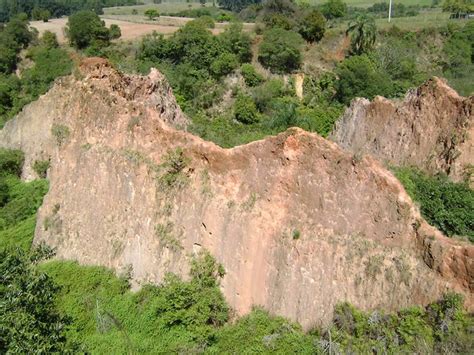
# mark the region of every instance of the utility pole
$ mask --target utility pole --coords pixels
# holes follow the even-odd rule
[[[391,17],[392,5],[392,0],[390,0],[389,4],[389,8],[388,21],[389,22],[391,21]]]

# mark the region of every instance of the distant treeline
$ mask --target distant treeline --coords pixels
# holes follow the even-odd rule
[[[136,5],[138,0],[0,0],[0,22],[6,22],[13,16],[20,13],[26,13],[31,18],[34,11],[37,10],[45,10],[49,11],[51,17],[60,17],[81,10],[92,10],[101,15],[103,7],[130,5]]]

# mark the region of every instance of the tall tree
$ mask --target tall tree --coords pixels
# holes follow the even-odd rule
[[[253,4],[257,4],[262,2],[262,0],[218,0],[218,4],[223,8],[230,10],[230,11],[239,12],[246,7]]]
[[[365,16],[359,16],[356,20],[349,23],[346,35],[349,35],[351,39],[351,43],[350,52],[352,54],[359,55],[368,52],[372,50],[375,44],[377,30],[375,22],[373,18]]]

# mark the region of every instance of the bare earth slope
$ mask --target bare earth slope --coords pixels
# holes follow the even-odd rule
[[[474,96],[466,98],[460,96],[439,78],[433,78],[419,88],[408,93],[403,101],[395,101],[377,97],[371,102],[365,99],[355,99],[337,124],[331,138],[341,146],[358,154],[369,153],[382,161],[397,165],[412,165],[417,166],[431,173],[438,172],[446,172],[454,181],[459,181],[472,171],[474,167]]]
[[[155,70],[149,78],[121,76],[103,61],[93,60],[82,65],[83,81],[72,77],[61,79],[50,92],[28,107],[0,133],[0,145],[25,149],[27,156],[26,177],[32,172],[29,166],[39,154],[51,158],[50,189],[38,214],[35,242],[44,241],[57,248],[58,257],[74,259],[87,264],[99,264],[114,268],[120,273],[132,269],[135,282],[160,282],[168,271],[186,276],[190,255],[206,248],[223,264],[227,272],[222,281],[222,289],[229,303],[242,315],[256,304],[302,323],[305,328],[330,321],[335,303],[347,300],[364,309],[382,307],[392,310],[412,304],[425,304],[451,289],[464,293],[467,307],[473,309],[474,251],[473,246],[448,239],[426,224],[397,180],[376,161],[370,158],[356,159],[332,142],[298,129],[292,129],[275,137],[227,150],[171,127],[186,124],[168,86]],[[181,147],[189,162],[176,176],[181,183],[177,186],[167,186],[164,181],[170,181],[169,169],[162,165],[168,152]],[[68,134],[62,140],[51,134],[51,127],[67,127]]]

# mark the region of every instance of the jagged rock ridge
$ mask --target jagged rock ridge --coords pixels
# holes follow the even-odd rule
[[[410,91],[403,101],[389,100],[378,96],[371,102],[366,99],[355,99],[337,124],[331,139],[346,149],[358,154],[370,154],[382,161],[398,166],[411,165],[419,167],[430,173],[445,172],[456,182],[470,177],[472,183],[474,176],[474,96],[465,98],[460,96],[440,79],[435,77],[417,89]]]
[[[124,94],[136,82],[150,83],[151,79],[121,76],[105,62],[97,61],[81,66],[82,81],[72,77],[61,79],[50,92],[28,107],[0,133],[0,145],[25,149],[27,155],[26,172],[31,171],[30,166],[39,155],[51,158],[49,177],[51,187],[38,214],[35,242],[44,241],[57,248],[58,257],[76,259],[82,263],[104,265],[122,272],[131,268],[135,282],[160,282],[168,271],[186,275],[190,256],[205,247],[224,265],[227,273],[222,281],[222,289],[231,306],[241,315],[257,304],[301,323],[306,327],[329,322],[335,303],[347,300],[364,309],[382,307],[391,310],[413,304],[424,304],[438,298],[443,292],[453,289],[466,295],[466,306],[473,308],[474,249],[471,245],[450,240],[426,224],[395,177],[370,156],[359,159],[341,149],[334,143],[298,129],[293,129],[274,137],[231,149],[224,149],[171,126],[186,124],[167,84],[161,78],[151,90],[137,96]],[[178,172],[179,184],[167,184],[166,158],[178,148],[183,149],[185,168]],[[52,127],[66,127],[69,134],[59,138]],[[148,96],[157,92],[163,96],[154,98],[160,105],[150,105]]]

